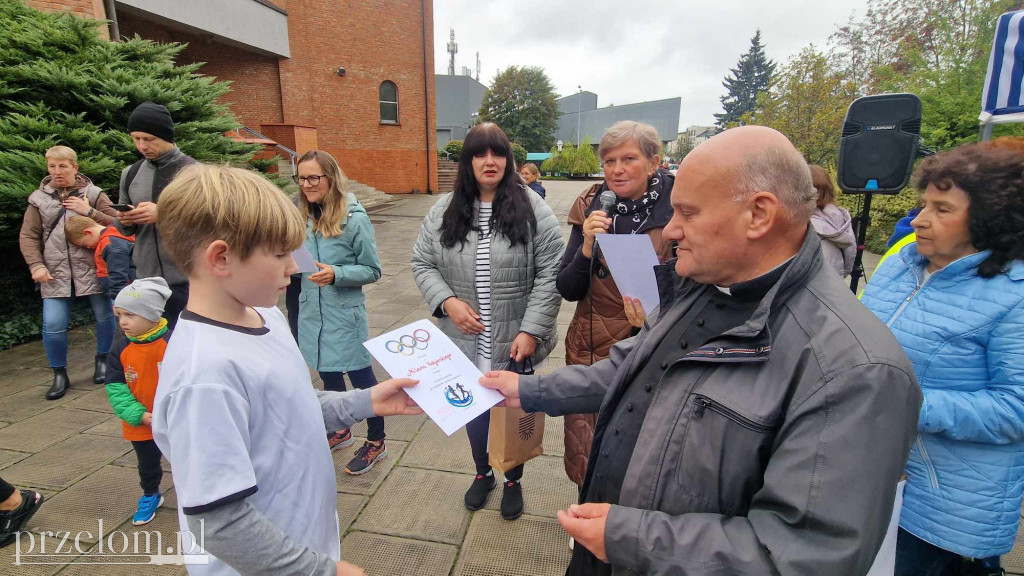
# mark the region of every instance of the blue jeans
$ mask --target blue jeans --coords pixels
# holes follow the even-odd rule
[[[68,340],[67,336],[73,301],[71,297],[43,298],[43,324],[42,335],[44,348],[51,368],[67,367]],[[88,296],[96,321],[97,355],[109,353],[115,332],[115,322],[110,299],[103,292]]]
[[[897,537],[896,562],[894,576],[957,576],[967,573],[964,569],[965,559],[956,553],[940,548],[929,543],[900,528]],[[1000,574],[1000,556],[974,560],[974,572],[969,573]]]

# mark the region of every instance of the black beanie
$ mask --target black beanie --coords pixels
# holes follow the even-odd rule
[[[168,142],[174,142],[174,124],[168,109],[161,105],[148,101],[139,105],[128,118],[127,127],[128,132],[140,131],[150,134]]]

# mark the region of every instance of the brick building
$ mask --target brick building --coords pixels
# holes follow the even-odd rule
[[[349,178],[389,193],[437,191],[432,0],[349,1],[343,0],[174,0],[26,0],[30,6],[47,11],[64,10],[99,19],[110,19],[113,11],[120,35],[189,43],[177,63],[205,62],[199,72],[232,82],[232,90],[222,98],[242,124],[300,153],[317,146],[335,155]]]

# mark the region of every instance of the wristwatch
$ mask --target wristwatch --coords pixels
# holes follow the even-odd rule
[[[94,215],[95,209],[92,207],[90,207],[88,212],[86,213],[86,217],[92,217],[93,213]]]

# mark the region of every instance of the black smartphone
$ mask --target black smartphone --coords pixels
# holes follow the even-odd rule
[[[129,204],[112,204],[111,207],[117,211],[122,212],[132,211],[135,207]]]

